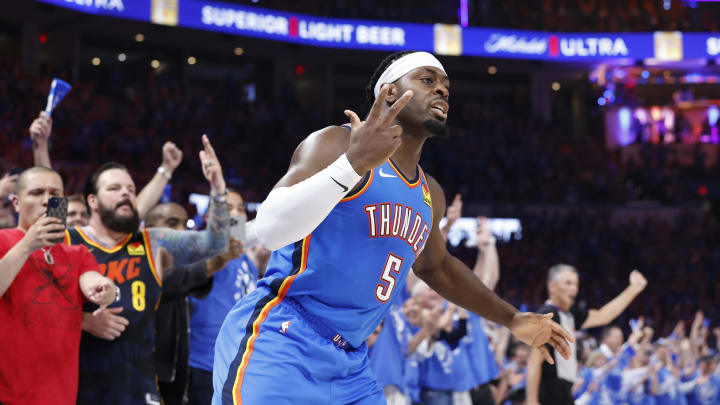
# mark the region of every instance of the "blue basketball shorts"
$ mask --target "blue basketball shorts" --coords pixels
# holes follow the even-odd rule
[[[373,405],[386,404],[384,396],[369,366],[367,355],[367,346],[364,342],[359,348],[340,348],[329,338],[320,333],[316,320],[308,317],[296,301],[266,287],[260,287],[237,303],[226,318],[216,341],[213,376],[214,395],[212,405],[294,404],[346,404]]]

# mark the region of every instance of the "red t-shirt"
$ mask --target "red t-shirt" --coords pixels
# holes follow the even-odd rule
[[[54,264],[49,264],[41,250],[32,253],[5,293],[0,298],[0,403],[6,405],[75,404],[78,385],[78,364],[81,329],[83,297],[79,287],[79,276],[85,272],[99,269],[96,261],[84,245],[70,246],[60,242],[50,249]],[[24,232],[18,228],[0,230],[0,259],[24,237]]]

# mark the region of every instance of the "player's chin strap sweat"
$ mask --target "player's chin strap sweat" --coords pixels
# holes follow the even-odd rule
[[[394,82],[409,72],[419,67],[427,66],[437,68],[445,74],[445,70],[439,60],[433,55],[427,52],[413,52],[399,58],[389,65],[381,75],[374,87],[374,96],[377,97],[383,84]]]
[[[275,250],[306,237],[322,222],[337,204],[362,178],[352,167],[344,153],[334,162],[324,169],[307,179],[289,187],[278,187],[273,190],[259,208],[255,221],[255,231],[258,238],[264,247],[270,250]]]

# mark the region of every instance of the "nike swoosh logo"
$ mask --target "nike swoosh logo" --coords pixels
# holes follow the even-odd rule
[[[342,184],[336,180],[331,176],[330,176],[332,180],[342,188],[344,192],[346,192],[348,191],[348,187]]]
[[[381,169],[380,167],[379,174],[382,177],[386,177],[391,178],[398,177],[396,176],[391,174],[387,174],[382,171],[382,167]]]

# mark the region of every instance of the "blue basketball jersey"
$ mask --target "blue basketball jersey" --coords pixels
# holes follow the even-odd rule
[[[425,246],[432,226],[432,202],[427,181],[419,165],[415,180],[408,180],[389,159],[368,173],[358,187],[339,202],[321,224],[309,235],[302,240],[273,252],[267,268],[266,276],[257,285],[269,287],[281,296],[291,297],[312,315],[320,319],[354,347],[359,347],[378,325],[389,309],[389,304],[403,289],[408,271]]]
[[[467,324],[468,331],[466,336],[462,341],[466,348],[469,358],[470,367],[475,379],[475,386],[484,384],[499,377],[499,369],[492,353],[489,341],[482,327],[482,319],[479,315],[469,312]]]

